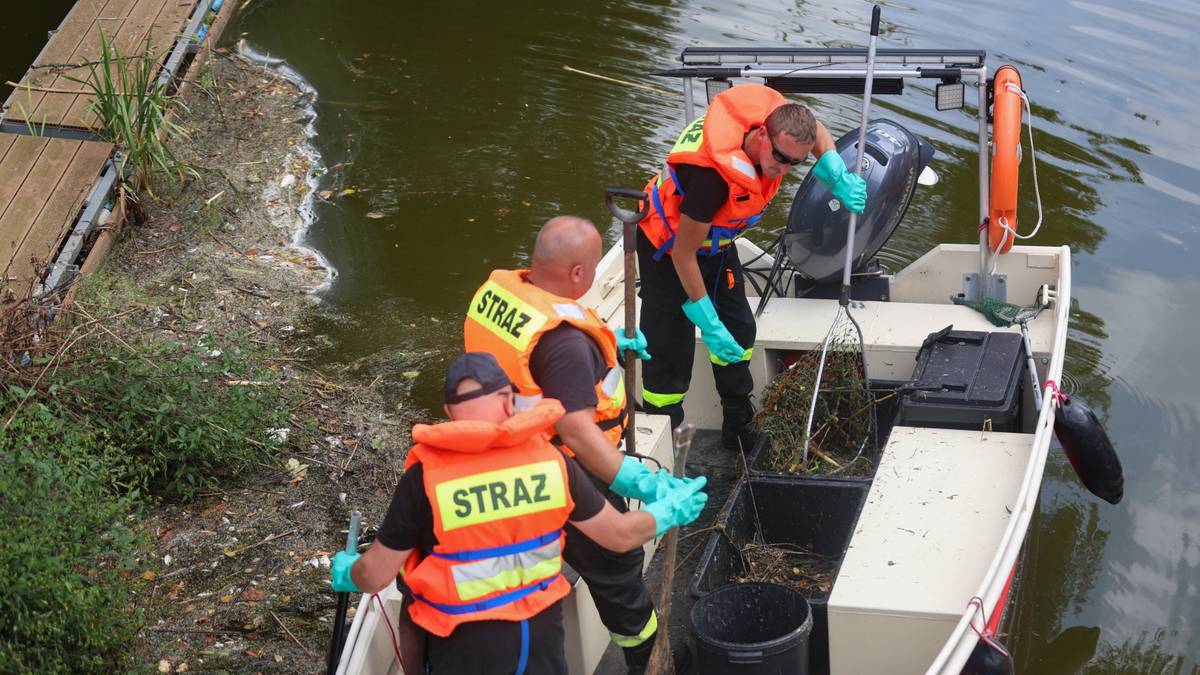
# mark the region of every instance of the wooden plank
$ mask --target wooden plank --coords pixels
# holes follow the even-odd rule
[[[4,134],[9,145],[9,149],[0,163],[0,219],[5,214],[24,183],[29,173],[46,147],[48,139],[14,134]],[[19,240],[23,235],[0,228],[0,241]],[[7,263],[7,258],[2,258],[3,263]]]
[[[182,28],[197,5],[197,0],[81,0],[72,10],[33,67],[21,81],[39,88],[62,90],[57,92],[34,91],[18,88],[9,96],[6,121],[18,123],[29,121],[37,125],[45,124],[95,130],[96,121],[88,109],[92,97],[84,85],[69,78],[87,79],[91,71],[84,65],[74,68],[40,68],[44,64],[83,63],[96,60],[101,56],[100,25],[120,56],[138,53],[150,34],[151,53],[163,60],[179,37]]]
[[[180,36],[187,19],[195,8],[196,0],[145,0],[135,8],[130,19],[123,24],[121,31],[113,40],[118,55],[140,54],[149,37],[150,52],[160,63],[164,63],[171,49]],[[78,96],[62,118],[61,125],[80,128],[94,128],[98,126],[96,118],[88,109],[92,96]],[[157,3],[159,11],[152,17],[149,11]],[[148,11],[141,13],[144,6]]]
[[[44,267],[51,261],[78,215],[82,205],[113,149],[111,144],[87,141],[72,141],[78,146],[65,171],[53,189],[40,212],[32,223],[26,239],[16,251],[9,267],[10,288],[15,292],[23,292],[34,281],[33,276],[36,267]],[[0,297],[8,297],[7,289],[0,292]]]
[[[145,27],[157,16],[164,0],[137,0],[135,4],[122,15],[99,16],[72,57],[72,63],[98,59],[102,56],[101,25],[105,37],[113,44],[120,44],[122,35],[133,35],[144,36]],[[92,98],[90,94],[56,94],[48,94],[35,113],[39,124],[42,120],[51,125],[80,126],[82,120],[69,120],[67,115],[76,102],[83,100],[83,111]],[[87,86],[68,79],[67,75],[82,79],[89,77],[90,71],[83,66],[61,76],[52,87],[75,91],[87,91]],[[125,56],[129,50],[117,50],[118,56]]]
[[[27,174],[11,204],[0,218],[0,230],[5,236],[0,242],[0,261],[6,262],[5,277],[11,276],[10,270],[15,261],[14,257],[26,239],[32,226],[76,154],[81,142],[58,139],[46,139],[47,146],[42,155]]]
[[[104,8],[111,0],[78,0],[69,12],[31,67],[21,79],[21,83],[41,87],[48,87],[58,75],[52,69],[40,67],[48,64],[67,63],[97,16],[103,16]],[[8,110],[6,116],[7,120],[25,121],[28,114],[34,110],[46,94],[17,88],[11,93],[5,105]]]
[[[103,6],[89,5],[91,12],[76,14],[73,10],[60,33],[67,31],[67,23],[70,22],[70,30],[60,49],[54,49],[54,60],[47,62],[61,64],[80,64],[98,55],[100,42],[100,26],[103,25],[106,34],[116,31],[124,21],[126,13],[136,0],[109,0]],[[28,121],[36,125],[55,124],[59,121],[50,117],[47,106],[64,97],[73,100],[77,94],[37,92],[18,92],[25,98],[16,115],[9,111],[9,118],[14,121]],[[59,67],[46,70],[39,70],[32,83],[39,87],[77,91],[85,89],[81,84],[71,81],[69,77],[85,78],[89,71],[87,67],[81,65],[74,68]],[[56,34],[50,41],[57,44],[60,34]]]

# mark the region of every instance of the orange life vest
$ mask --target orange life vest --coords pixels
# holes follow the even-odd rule
[[[536,345],[544,334],[565,323],[584,331],[599,346],[608,371],[594,389],[598,400],[594,419],[608,439],[616,446],[622,437],[626,419],[626,404],[623,370],[617,360],[616,336],[592,309],[581,306],[572,299],[552,294],[527,281],[528,270],[495,270],[473,296],[464,325],[465,351],[484,351],[493,355],[518,389],[514,404],[517,410],[527,410],[543,397],[542,389],[533,379],[529,362]]]
[[[561,574],[564,528],[573,506],[563,454],[548,441],[548,432],[564,412],[560,402],[547,398],[525,413],[518,413],[501,424],[473,421],[454,421],[433,425],[416,424],[412,433],[415,443],[410,451],[406,466],[421,462],[426,495],[432,508],[437,546],[420,556],[409,555],[403,578],[415,601],[409,608],[414,622],[438,636],[448,636],[460,623],[487,620],[519,621],[531,618],[569,593],[570,586]]]
[[[759,219],[782,183],[782,176],[772,179],[761,176],[754,164],[742,149],[745,135],[755,127],[764,125],[769,114],[787,101],[780,93],[764,85],[742,84],[726,90],[713,98],[705,114],[686,127],[667,157],[665,168],[650,179],[645,189],[650,196],[652,208],[639,225],[657,250],[655,259],[659,259],[672,249],[679,222],[680,208],[684,194],[676,179],[675,165],[687,164],[716,169],[729,186],[728,200],[715,212],[709,236],[698,252],[703,255],[711,255],[731,244]]]

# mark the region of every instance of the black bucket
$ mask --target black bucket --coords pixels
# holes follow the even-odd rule
[[[707,594],[694,603],[691,614],[692,629],[696,650],[699,675],[731,673],[761,675],[807,675],[809,671],[808,643],[813,621],[808,603],[798,590],[777,584],[754,582],[727,585]]]

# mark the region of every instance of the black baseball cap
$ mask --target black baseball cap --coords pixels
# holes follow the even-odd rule
[[[485,352],[467,352],[453,361],[450,366],[445,381],[444,390],[445,404],[456,404],[493,393],[503,388],[512,386],[511,381],[492,354]],[[456,390],[461,381],[468,378],[473,379],[481,384],[481,388],[461,395],[457,394]]]

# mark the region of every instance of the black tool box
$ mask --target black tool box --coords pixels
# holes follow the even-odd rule
[[[901,425],[977,430],[985,428],[990,419],[990,428],[995,431],[1015,432],[1020,430],[1020,395],[1024,364],[1023,343],[1021,334],[1008,332],[956,331],[951,326],[929,336],[918,353],[918,361],[913,377],[913,391],[906,395],[901,403],[900,420]]]

